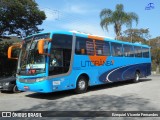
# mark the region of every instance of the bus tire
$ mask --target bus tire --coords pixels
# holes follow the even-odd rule
[[[79,94],[84,93],[87,91],[88,86],[88,82],[86,78],[87,77],[82,76],[81,75],[78,79],[76,86],[75,92]]]
[[[137,70],[135,73],[135,78],[134,76],[133,82],[135,83],[139,82],[140,76],[140,74]]]

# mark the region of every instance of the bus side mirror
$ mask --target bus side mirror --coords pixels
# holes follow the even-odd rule
[[[21,48],[23,46],[20,44],[16,44],[11,46],[8,48],[8,59],[19,59],[15,57],[12,57],[12,53],[13,49],[17,48]]]
[[[51,39],[42,39],[38,41],[38,50],[39,54],[46,55],[48,55],[48,53],[45,53],[45,45],[47,42],[51,42]]]

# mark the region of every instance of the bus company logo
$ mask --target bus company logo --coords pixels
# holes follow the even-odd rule
[[[81,67],[88,67],[101,66],[110,66],[114,65],[114,60],[109,60],[111,61],[107,60],[107,61],[100,60],[96,61],[81,61]]]
[[[154,3],[149,3],[145,8],[145,10],[150,10],[155,8],[154,5]]]

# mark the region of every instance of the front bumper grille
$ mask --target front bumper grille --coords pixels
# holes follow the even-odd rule
[[[24,83],[35,83],[36,81],[36,79],[19,79],[19,82]]]

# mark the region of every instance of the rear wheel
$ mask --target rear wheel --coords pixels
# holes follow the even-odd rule
[[[139,82],[140,77],[140,73],[137,71],[136,70],[135,77],[133,80],[133,82],[137,83],[138,82]]]
[[[86,78],[87,77],[82,76],[81,75],[78,79],[76,87],[75,92],[79,94],[81,93],[85,93],[87,90],[88,86],[88,82]]]

